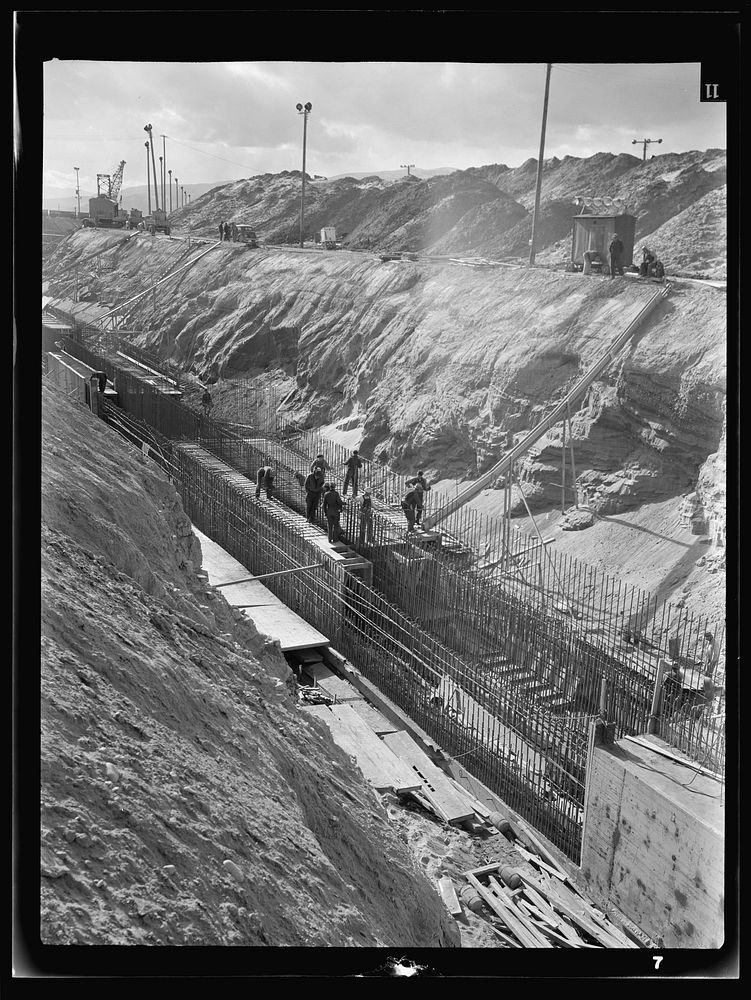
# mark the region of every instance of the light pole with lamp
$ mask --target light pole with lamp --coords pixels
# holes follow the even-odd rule
[[[145,144],[147,164],[147,180],[148,202],[148,215],[151,216],[151,199],[150,176],[149,148],[149,143],[148,140]]]
[[[411,167],[412,169],[415,165],[413,164],[401,164],[400,167],[407,170],[407,177],[411,176],[410,173]]]
[[[168,170],[169,180],[169,202],[170,208],[169,210],[171,215],[172,209],[172,170],[170,169]]]
[[[646,151],[647,145],[653,142],[662,143],[662,138],[656,139],[652,139],[647,138],[643,139],[633,139],[632,144],[643,143],[643,163],[646,159]]]
[[[178,179],[175,175],[175,204],[176,210],[179,210],[180,205],[179,200],[179,192]]]
[[[77,201],[76,218],[80,217],[80,198],[79,175],[79,167],[75,166],[74,169],[76,172],[76,197]]]
[[[299,102],[296,107],[299,114],[303,115],[304,122],[303,127],[303,144],[302,167],[302,185],[301,198],[300,221],[300,247],[304,247],[304,241],[303,237],[304,231],[304,211],[305,195],[306,173],[306,146],[307,118],[312,109],[312,104],[308,102],[304,106]]]

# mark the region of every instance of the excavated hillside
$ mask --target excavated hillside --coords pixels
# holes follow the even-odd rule
[[[623,318],[657,289],[653,283],[516,267],[477,270],[446,261],[382,262],[376,254],[246,248],[225,242],[163,287],[156,304],[149,294],[128,319],[129,336],[212,384],[218,402],[235,379],[284,380],[295,391],[288,402],[292,416],[313,426],[347,425],[350,445],[404,473],[422,467],[433,480],[461,480],[487,468],[558,402],[622,329]],[[604,515],[650,520],[650,505],[667,505],[659,516],[669,518],[661,534],[676,535],[682,497],[693,491],[717,524],[723,524],[725,398],[726,388],[726,296],[723,289],[675,279],[669,297],[657,307],[609,373],[597,380],[572,414],[577,476]],[[82,230],[65,241],[49,269],[49,295],[64,308],[94,317],[98,306],[71,302],[77,273],[91,272],[93,261],[108,262],[97,280],[99,302],[121,302],[205,246],[188,248],[176,240]],[[523,474],[532,508],[545,513],[560,504],[561,428],[546,435],[526,457]],[[636,551],[630,564],[630,538],[602,519],[595,530],[566,541],[588,559],[586,537],[598,535],[597,563],[613,572],[627,574],[644,563]],[[634,583],[656,588],[691,538],[690,531],[655,570]],[[487,512],[499,513],[502,494],[492,490],[476,502]]]
[[[305,235],[311,241],[323,226],[335,226],[344,245],[352,249],[403,250],[455,255],[464,254],[516,259],[528,256],[536,181],[537,161],[531,158],[517,168],[494,164],[423,179],[411,175],[389,183],[374,175],[359,179],[348,177],[333,179],[306,176]],[[727,273],[723,204],[707,200],[702,211],[712,220],[699,227],[687,216],[673,230],[664,226],[711,193],[726,189],[726,158],[723,149],[657,155],[646,161],[628,154],[599,153],[586,158],[568,156],[544,161],[537,243],[541,262],[566,264],[573,218],[579,211],[574,199],[616,198],[637,218],[636,241],[650,240],[670,273],[701,274],[723,279]],[[202,234],[216,233],[220,220],[252,224],[263,243],[298,243],[301,184],[300,171],[285,171],[278,175],[266,174],[216,187],[173,216],[175,224]],[[692,253],[686,253],[686,224]]]
[[[160,471],[87,410],[45,386],[42,411],[41,942],[56,945],[264,945],[442,947],[459,945],[459,931],[380,799],[320,723],[300,710],[291,690],[292,675],[280,652],[198,575],[202,553],[175,490]]]

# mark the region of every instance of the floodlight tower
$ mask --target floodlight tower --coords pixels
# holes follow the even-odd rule
[[[304,210],[305,194],[306,172],[306,148],[307,118],[312,109],[312,104],[308,101],[304,106],[299,102],[296,106],[298,113],[302,115],[304,120],[303,126],[302,179],[301,203],[300,216],[300,247],[304,246]]]
[[[647,145],[653,142],[662,143],[662,138],[656,139],[644,138],[646,139],[633,139],[632,144],[643,143],[643,163],[646,159],[646,151]]]
[[[407,170],[407,175],[409,178],[410,174],[410,170],[416,165],[414,164],[401,164],[400,167]]]
[[[74,169],[76,173],[76,197],[77,201],[76,218],[80,217],[80,198],[79,175],[79,167],[75,165]]]

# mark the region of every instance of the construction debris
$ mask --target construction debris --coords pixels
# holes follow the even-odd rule
[[[639,946],[597,909],[577,892],[541,870],[537,879],[499,863],[465,872],[468,884],[460,893],[462,900],[477,913],[482,913],[482,903],[501,921],[501,929],[496,929],[509,946],[529,948],[635,948]],[[531,856],[527,859],[542,866],[541,859]]]

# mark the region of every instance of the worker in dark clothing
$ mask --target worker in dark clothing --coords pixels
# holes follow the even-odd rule
[[[304,485],[306,493],[306,516],[309,523],[315,523],[315,517],[325,484],[323,471],[319,471],[310,473],[306,479]]]
[[[225,221],[224,226],[224,241],[229,241],[230,237],[230,224]]]
[[[610,277],[613,278],[617,273],[623,276],[624,272],[623,268],[624,246],[622,241],[617,234],[613,234],[613,238],[609,246],[610,264]]]
[[[423,488],[418,484],[409,489],[402,499],[401,505],[407,519],[408,527],[408,532],[413,532],[416,523],[419,523],[422,512],[423,502]]]
[[[100,393],[104,393],[107,383],[107,377],[105,372],[95,372],[94,375],[96,375],[98,379],[98,390]]]
[[[359,457],[357,450],[354,450],[352,455],[343,465],[347,468],[344,481],[342,495],[346,497],[349,484],[352,483],[352,493],[353,497],[357,496],[358,490],[358,484],[359,470],[362,466],[362,462]]]
[[[646,277],[650,276],[652,268],[656,258],[649,248],[645,247],[642,250],[642,261],[639,268],[639,273],[640,277]]]
[[[406,484],[408,487],[412,487],[416,485],[420,485],[424,493],[430,491],[430,486],[425,479],[423,471],[418,471],[417,475],[411,478],[406,480]]]
[[[325,476],[326,471],[330,469],[328,462],[324,458],[323,454],[319,453],[311,465],[310,470],[312,472],[320,471]]]
[[[201,399],[201,403],[203,410],[205,416],[210,416],[211,410],[213,406],[213,401],[210,393],[208,389],[206,389],[203,394]]]
[[[268,466],[264,466],[258,469],[257,478],[257,484],[255,494],[256,498],[260,498],[261,488],[265,489],[267,499],[272,499],[273,495],[273,485],[274,475],[272,467]]]
[[[327,519],[328,529],[328,542],[333,543],[338,541],[341,533],[340,520],[341,512],[343,508],[343,502],[341,497],[335,488],[333,483],[328,483],[325,491],[323,495],[323,508]]]
[[[373,515],[371,491],[365,489],[361,505],[359,542],[361,546],[366,543],[372,545],[373,537]]]
[[[219,226],[219,239],[221,242],[224,238],[224,223],[220,221]]]

